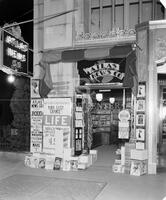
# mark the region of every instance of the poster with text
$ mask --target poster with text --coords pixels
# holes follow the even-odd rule
[[[41,99],[32,99],[31,102],[31,140],[30,151],[33,152],[41,152],[42,150],[42,143],[43,127],[43,100]]]
[[[71,122],[71,109],[72,103],[70,98],[53,98],[49,99],[44,99],[43,120],[43,151],[47,153],[52,153],[58,155],[56,156],[61,156],[63,151],[63,147],[69,148],[70,146],[70,142],[71,128],[70,130]]]

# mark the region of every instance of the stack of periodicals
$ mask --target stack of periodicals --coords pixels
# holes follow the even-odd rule
[[[126,174],[130,174],[131,162],[131,150],[134,149],[135,149],[135,143],[125,143],[125,172]]]
[[[131,151],[131,169],[130,174],[135,176],[139,176],[147,173],[147,161],[148,155],[147,150],[143,150],[133,149]]]
[[[74,150],[71,148],[65,148],[62,157],[57,156],[53,154],[43,153],[31,153],[25,156],[25,162],[24,160],[25,166],[32,168],[38,168],[50,170],[56,170],[71,171],[75,171],[85,169],[92,165],[97,159],[97,150],[90,150],[89,153],[85,153],[78,156],[74,156]]]

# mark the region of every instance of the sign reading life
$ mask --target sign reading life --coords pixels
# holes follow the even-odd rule
[[[8,32],[4,31],[3,34],[4,34],[3,44],[3,65],[17,72],[23,73],[27,73],[28,71],[28,44],[22,40],[19,39],[14,36]]]
[[[47,111],[51,114],[47,115],[44,115],[44,121],[45,125],[63,126],[70,126],[70,117],[69,115],[65,115],[64,110],[65,110],[65,106],[63,105],[48,105],[48,109]]]

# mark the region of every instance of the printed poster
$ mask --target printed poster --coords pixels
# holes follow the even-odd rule
[[[33,152],[41,152],[42,150],[42,143],[43,127],[43,100],[41,99],[32,99],[31,102],[31,138],[30,151]]]
[[[31,98],[40,98],[39,91],[39,80],[37,79],[31,79]]]
[[[43,152],[56,154],[56,156],[61,157],[63,152],[64,147],[69,149],[70,145],[70,141],[71,129],[70,130],[71,122],[71,109],[72,103],[70,98],[54,98],[50,99],[44,99],[43,121]]]

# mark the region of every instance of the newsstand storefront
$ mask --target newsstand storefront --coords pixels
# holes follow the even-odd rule
[[[131,44],[125,44],[111,47],[62,51],[54,56],[55,52],[44,53],[41,63],[42,67],[47,66],[44,77],[48,76],[53,77],[52,88],[49,88],[48,79],[32,79],[33,91],[31,102],[31,155],[25,157],[25,162],[28,166],[31,159],[31,167],[40,166],[40,162],[45,163],[45,168],[53,169],[56,159],[59,164],[59,169],[66,170],[84,169],[93,164],[97,157],[97,152],[94,148],[103,145],[107,145],[116,144],[118,149],[126,144],[126,149],[136,148],[135,132],[134,134],[135,124],[134,118],[135,112],[135,97],[138,85],[135,61],[136,61],[135,49],[133,50]],[[115,171],[124,172],[124,167],[125,163],[115,163]],[[141,114],[137,124],[141,123],[142,128],[145,127],[144,114]],[[138,139],[136,147],[140,149],[145,148],[145,140],[141,144]],[[72,70],[71,74],[68,70],[67,76],[64,75],[71,63]],[[129,173],[129,166],[126,166],[126,172]],[[35,94],[35,84],[38,90]],[[54,63],[52,69],[50,63]],[[57,70],[55,70],[55,66],[59,66]]]
[[[136,52],[133,50],[131,44],[108,46],[101,45],[100,47],[89,48],[81,47],[83,48],[61,51],[51,50],[44,52],[40,64],[40,71],[39,76],[34,77],[31,82],[32,87],[31,92],[31,155],[26,156],[25,162],[32,167],[40,167],[40,161],[43,168],[50,169],[57,168],[55,169],[71,170],[84,169],[93,164],[97,157],[96,147],[103,145],[109,145],[116,144],[121,155],[121,159],[114,162],[113,169],[115,172],[126,173],[138,176],[144,174],[156,174],[157,170],[157,145],[159,145],[159,151],[163,151],[164,145],[165,129],[164,120],[159,120],[163,112],[165,93],[164,80],[158,67],[160,61],[165,59],[165,21],[152,22],[154,21],[141,24],[137,27],[137,47]],[[28,164],[30,158],[31,164]],[[163,99],[161,104],[160,98]],[[57,166],[53,165],[57,162]]]

